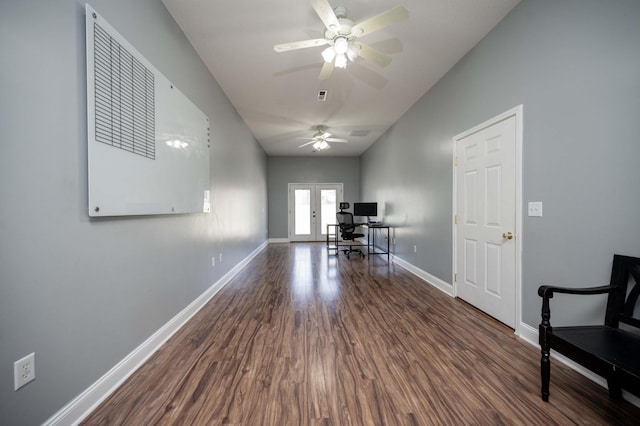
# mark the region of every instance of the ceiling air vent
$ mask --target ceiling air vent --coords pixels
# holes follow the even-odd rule
[[[317,100],[321,102],[326,101],[327,97],[327,90],[320,90],[318,93],[318,95]]]
[[[368,136],[368,135],[370,132],[370,130],[353,130],[350,135],[350,136],[357,137],[363,137]]]

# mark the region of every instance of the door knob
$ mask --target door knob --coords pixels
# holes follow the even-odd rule
[[[513,233],[511,232],[510,232],[503,233],[502,237],[509,240],[513,239]]]

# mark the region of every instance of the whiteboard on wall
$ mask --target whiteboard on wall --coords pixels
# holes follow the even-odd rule
[[[90,216],[113,216],[210,212],[209,179],[209,121],[207,116],[200,110],[133,47],[90,6],[86,5],[88,152],[88,195]]]

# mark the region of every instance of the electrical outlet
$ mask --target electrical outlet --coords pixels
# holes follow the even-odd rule
[[[415,245],[414,244],[413,249],[414,253],[417,253],[417,246]]]
[[[35,353],[32,353],[17,361],[14,364],[14,390],[16,391],[27,384],[35,379]]]
[[[219,253],[219,263],[222,263],[222,258],[223,254],[221,253]]]
[[[211,259],[211,266],[214,267],[215,267],[216,261],[215,257],[214,255]]]

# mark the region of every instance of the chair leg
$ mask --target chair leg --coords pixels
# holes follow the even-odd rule
[[[542,320],[539,326],[539,341],[541,349],[541,396],[543,401],[548,402],[549,398],[550,372],[550,348],[549,334],[552,330],[550,322],[550,316],[549,297],[543,297],[543,302],[541,314]]]
[[[353,246],[350,246],[349,253],[358,253],[364,258],[365,256],[363,252],[359,248],[355,248],[354,250]],[[347,256],[348,258],[350,257],[348,256]]]
[[[356,252],[354,253],[359,253],[363,258],[366,257],[364,253],[359,248],[355,248],[351,245],[350,244],[348,249],[346,248],[338,251],[342,251],[345,254],[348,259],[350,258],[350,254]]]
[[[607,380],[608,385],[609,397],[613,399],[618,399],[618,400],[622,399],[622,392],[620,384],[618,379],[617,379],[615,371],[614,371],[612,376]]]
[[[541,396],[543,401],[548,402],[549,398],[550,372],[550,365],[549,350],[544,351],[544,349],[540,352],[542,353],[541,364]]]

